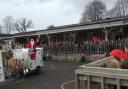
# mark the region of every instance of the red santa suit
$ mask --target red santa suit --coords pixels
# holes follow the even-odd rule
[[[92,42],[96,44],[97,44],[101,41],[100,40],[98,37],[94,36],[92,38]]]
[[[32,50],[30,54],[31,60],[36,60],[36,43],[32,38],[31,41],[29,43],[27,48],[31,48]]]

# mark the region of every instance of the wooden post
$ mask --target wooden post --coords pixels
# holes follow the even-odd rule
[[[70,35],[71,35],[73,39],[73,43],[75,44],[76,36],[77,33],[75,32],[71,32]]]
[[[111,30],[104,28],[103,33],[104,31],[105,36],[105,40],[107,43],[108,39],[108,36],[111,31]]]
[[[101,89],[104,89],[104,77],[101,77]]]
[[[117,89],[120,89],[120,79],[117,79]]]
[[[91,86],[90,80],[90,76],[88,74],[87,79],[87,89],[90,89],[90,84]]]
[[[75,82],[76,80],[75,85],[76,89],[80,89],[80,84],[79,75],[77,74],[75,74]]]

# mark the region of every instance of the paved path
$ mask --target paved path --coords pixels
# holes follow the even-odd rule
[[[64,89],[70,89],[68,88],[70,87],[73,89],[74,89],[74,81],[71,83],[66,83],[66,82],[74,80],[75,76],[74,78],[74,71],[78,66],[84,64],[82,63],[66,62],[60,62],[52,61],[49,61],[45,62],[45,71],[38,75],[31,75],[30,77],[21,79],[18,80],[4,85],[0,86],[0,89],[61,89],[62,85]],[[63,85],[64,83],[64,87]]]

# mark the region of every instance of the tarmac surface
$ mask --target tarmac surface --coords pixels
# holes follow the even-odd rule
[[[17,79],[14,81],[6,83],[7,84],[0,85],[0,89],[75,89],[75,83],[74,78],[75,80],[75,76],[74,72],[77,67],[83,64],[86,64],[84,63],[76,62],[78,63],[72,62],[65,62],[49,61],[45,61],[45,72],[44,70],[41,74],[37,75],[30,75],[29,77],[20,79]]]

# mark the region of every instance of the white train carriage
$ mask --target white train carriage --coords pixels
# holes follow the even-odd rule
[[[28,72],[33,72],[40,73],[41,71],[44,67],[44,63],[42,58],[44,57],[42,57],[43,53],[43,49],[41,48],[36,48],[35,52],[36,56],[37,57],[33,60],[32,61],[31,54],[33,53],[33,49],[25,48],[26,49],[22,48],[24,49],[14,49],[14,54],[13,52],[14,60],[15,58],[18,62],[19,60],[19,63],[20,67],[17,67],[16,70],[19,69],[17,70],[21,70],[19,71],[24,73],[22,74],[30,73]]]

